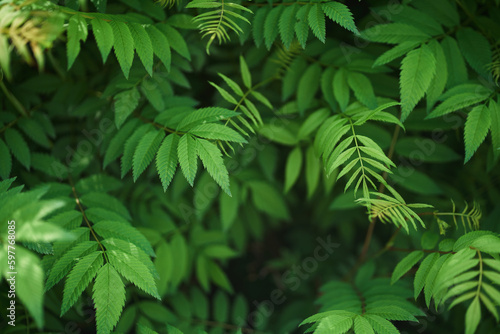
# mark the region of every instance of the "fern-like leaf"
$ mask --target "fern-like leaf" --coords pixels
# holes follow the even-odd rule
[[[163,186],[165,192],[174,176],[177,169],[178,161],[177,153],[177,149],[179,142],[179,136],[175,134],[171,134],[166,137],[158,150],[156,158],[156,165],[159,176]]]
[[[113,31],[114,41],[113,47],[114,47],[115,54],[125,77],[128,79],[134,56],[134,40],[132,35],[128,27],[124,22],[116,21],[111,21],[110,23]]]
[[[97,242],[93,241],[84,241],[75,246],[56,261],[49,273],[45,287],[46,292],[50,289],[69,273],[73,266],[75,262],[79,261],[79,258],[88,254],[96,250],[97,246]]]
[[[357,34],[359,33],[357,28],[354,22],[352,14],[346,5],[335,1],[330,1],[332,2],[323,3],[322,8],[325,14],[332,20],[336,22],[344,28]]]
[[[428,46],[422,45],[421,47],[409,52],[402,61],[400,80],[401,93],[402,113],[401,120],[405,120],[421,98],[424,96],[435,74],[436,68],[436,63],[435,58]]]
[[[156,154],[161,143],[165,135],[164,131],[152,131],[143,136],[136,147],[133,159],[133,178],[135,182],[138,178],[150,164]]]
[[[154,279],[151,273],[145,265],[135,257],[129,254],[127,254],[119,250],[108,250],[107,254],[110,264],[124,277],[129,281],[142,290],[155,298],[160,299]]]
[[[116,238],[128,241],[132,243],[140,248],[144,251],[150,256],[155,256],[154,250],[152,248],[149,242],[144,235],[139,232],[136,228],[128,224],[122,222],[116,221],[108,221],[104,220],[97,223],[93,225],[93,229],[97,232],[96,233],[105,238]]]
[[[231,193],[229,187],[229,179],[228,172],[224,164],[221,153],[217,146],[204,139],[196,139],[196,151],[200,159],[210,175],[220,186],[224,192],[225,192],[231,197]]]
[[[189,2],[186,8],[213,9],[209,11],[198,15],[193,20],[198,24],[202,37],[209,36],[206,48],[207,55],[211,45],[216,38],[220,44],[229,40],[230,40],[229,31],[232,31],[239,35],[243,31],[239,26],[237,22],[239,21],[243,21],[250,24],[249,20],[243,16],[237,13],[237,11],[246,11],[250,13],[254,13],[251,10],[239,4],[215,0],[194,0]],[[236,22],[232,18],[237,18]]]
[[[117,271],[107,262],[98,272],[93,289],[93,296],[96,312],[96,319],[97,333],[107,334],[111,332],[117,323],[122,312],[125,302],[125,287]]]
[[[61,309],[61,316],[65,314],[74,304],[91,281],[95,276],[103,263],[103,252],[94,252],[82,258],[74,267],[68,276],[65,284]]]
[[[490,109],[485,105],[479,105],[472,109],[468,115],[464,130],[465,150],[465,159],[464,163],[470,160],[470,159],[481,144],[484,140],[488,132],[491,125]]]
[[[187,135],[182,136],[179,142],[177,149],[178,158],[181,169],[189,184],[193,186],[197,170],[197,147],[195,139],[189,134],[185,134]]]
[[[415,221],[419,222],[425,229],[425,225],[421,219],[413,210],[413,208],[431,208],[431,205],[423,204],[406,204],[402,198],[394,198],[387,195],[375,192],[370,193],[375,197],[380,197],[378,198],[361,198],[356,201],[369,208],[369,215],[371,219],[379,219],[384,223],[392,223],[397,226],[402,226],[408,234],[409,232],[407,220],[411,223],[416,230],[417,228]]]

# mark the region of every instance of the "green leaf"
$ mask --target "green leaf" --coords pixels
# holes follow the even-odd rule
[[[220,210],[220,215],[222,228],[225,232],[231,227],[235,220],[238,214],[239,202],[239,187],[237,183],[231,180],[230,185],[230,192],[233,196],[230,196],[225,193],[221,194],[219,206]]]
[[[347,72],[344,68],[340,68],[335,74],[333,80],[333,93],[342,111],[345,111],[349,103],[349,87],[347,79]]]
[[[317,188],[321,172],[320,158],[316,154],[314,147],[312,145],[307,148],[306,154],[306,164],[305,168],[307,188],[308,192],[308,198],[311,198]]]
[[[353,326],[355,334],[374,334],[373,328],[372,327],[368,321],[364,317],[360,316],[356,316],[354,320],[354,326]]]
[[[10,55],[11,53],[9,49],[9,37],[5,35],[0,35],[0,68],[3,72],[8,80],[12,80],[12,74],[10,68]]]
[[[251,89],[252,85],[252,80],[251,75],[245,60],[242,55],[241,57],[240,55],[240,69],[244,85],[249,89]]]
[[[285,6],[275,6],[269,13],[266,17],[264,24],[264,39],[266,47],[269,51],[273,43],[277,36],[278,36],[279,30],[277,29],[280,16]],[[246,87],[250,88],[249,86]]]
[[[15,286],[15,293],[33,318],[35,320],[37,327],[41,329],[44,325],[44,292],[43,288],[44,274],[44,268],[42,267],[42,263],[35,254],[21,247],[16,247],[16,271],[20,274],[16,275]],[[7,259],[5,258],[0,259],[6,263],[7,263]]]
[[[0,141],[0,161],[3,161],[0,165],[0,176],[3,180],[8,179],[11,172],[12,164],[12,159],[11,155],[7,146],[1,138]]]
[[[144,124],[136,129],[133,134],[129,137],[125,143],[124,148],[123,155],[121,159],[121,178],[123,178],[132,167],[133,157],[136,148],[140,140],[150,129],[150,124]]]
[[[158,299],[160,299],[154,279],[148,268],[140,261],[136,258],[119,250],[108,250],[107,255],[109,259],[109,263],[125,278],[139,288],[150,295]]]
[[[283,14],[279,17],[279,30],[282,42],[286,49],[289,49],[291,45],[294,38],[294,29],[296,21],[296,14],[299,8],[299,4],[294,3],[292,5],[284,7]],[[261,11],[259,9],[258,13]]]
[[[348,72],[348,83],[355,95],[358,100],[369,108],[374,110],[378,105],[377,100],[373,90],[373,87],[369,79],[364,75],[360,73],[354,72]]]
[[[308,23],[308,13],[311,7],[312,7],[311,3],[306,5],[302,5],[297,12],[296,17],[297,21],[295,25],[295,31],[297,38],[297,39],[302,47],[303,48],[305,48],[308,37],[309,30]]]
[[[46,134],[43,127],[41,122],[35,120],[35,118],[21,118],[18,123],[19,126],[24,133],[37,144],[44,147],[48,149],[51,147],[51,143]]]
[[[85,42],[88,34],[87,25],[86,19],[79,15],[72,15],[69,20],[68,28],[67,32],[68,38],[67,47],[68,67],[67,65],[68,70],[71,68],[74,62],[80,51],[80,41]]]
[[[189,134],[185,134],[180,138],[177,150],[178,158],[181,169],[189,184],[193,186],[194,179],[196,175],[197,169],[197,145],[195,139]]]
[[[266,6],[257,11],[256,12],[252,25],[252,35],[254,40],[257,47],[260,47],[264,39],[264,32],[265,20],[269,11],[270,11],[272,7]]]
[[[133,39],[134,47],[140,59],[149,75],[152,76],[153,74],[153,46],[150,38],[144,27],[140,24],[135,23],[127,24]]]
[[[484,35],[477,31],[467,27],[457,31],[457,40],[461,51],[467,61],[474,70],[481,75],[486,76],[488,73],[487,67],[492,61],[492,53],[490,44]]]
[[[392,48],[381,55],[377,58],[373,64],[373,67],[380,66],[388,63],[406,54],[410,51],[414,49],[418,44],[418,42],[410,41],[406,42],[403,42]]]
[[[431,36],[417,28],[413,26],[401,23],[389,23],[387,24],[382,24],[376,25],[363,31],[361,34],[364,38],[370,41],[375,42],[385,43],[392,44],[399,44],[405,42],[421,42],[426,40],[430,38]]]
[[[284,192],[287,193],[293,186],[297,180],[300,174],[302,167],[302,162],[303,160],[301,147],[297,146],[290,153],[287,160],[285,170],[285,179]]]
[[[29,170],[31,165],[31,158],[30,151],[28,145],[22,136],[17,130],[12,128],[8,128],[5,132],[4,137],[5,135],[5,140],[7,145],[16,159],[24,166]]]
[[[224,192],[231,196],[229,185],[229,179],[228,172],[223,162],[222,155],[220,151],[215,144],[203,139],[196,139],[197,153],[204,166],[207,170],[211,177],[217,182]]]
[[[84,241],[74,246],[74,247],[69,250],[55,262],[49,273],[44,291],[48,291],[50,289],[69,273],[73,266],[75,262],[81,257],[90,253],[96,250],[97,246],[97,242],[93,241]]]
[[[164,191],[166,191],[172,180],[177,168],[178,163],[177,150],[179,142],[179,136],[176,134],[169,134],[163,141],[158,151],[156,158],[156,165],[158,173],[160,177]]]
[[[418,251],[418,250],[412,252],[406,256],[398,263],[393,272],[391,279],[391,284],[393,284],[397,281],[406,273],[423,257],[424,253],[423,251]]]
[[[111,21],[110,23],[113,31],[114,39],[114,51],[124,76],[128,79],[134,56],[134,40],[130,31],[128,27],[124,22],[116,21]]]
[[[174,268],[175,268],[172,274],[172,283],[175,288],[185,276],[188,264],[189,259],[188,248],[185,238],[179,233],[177,233],[172,237],[170,245],[174,261],[173,264]]]
[[[224,89],[214,83],[210,81],[209,82],[212,86],[216,88],[219,93],[226,101],[235,105],[239,104],[238,103],[238,101],[228,92]]]
[[[465,159],[464,163],[470,160],[470,159],[484,140],[489,130],[491,124],[490,111],[486,105],[480,105],[473,108],[468,114],[466,122],[464,131],[465,149]]]
[[[483,235],[473,241],[470,246],[475,248],[482,252],[484,252],[492,254],[496,254],[500,253],[500,238],[496,236],[492,235]]]
[[[197,125],[207,123],[219,121],[231,118],[240,115],[232,110],[227,109],[218,107],[209,107],[207,108],[201,108],[194,111],[190,113],[184,118],[182,120],[177,127],[177,129],[183,131],[187,131]]]
[[[334,1],[330,1],[332,2],[322,3],[322,8],[325,14],[332,20],[336,22],[341,26],[348,30],[353,32],[359,34],[358,30],[355,25],[352,14],[347,6],[341,3]]]
[[[135,182],[138,178],[150,164],[158,150],[159,147],[162,141],[165,136],[165,132],[161,130],[159,131],[151,131],[142,137],[137,146],[134,154],[133,161],[133,178]]]
[[[302,113],[309,108],[319,88],[320,82],[321,66],[317,63],[310,66],[305,72],[301,78],[297,90],[297,103],[299,111]]]
[[[65,284],[61,309],[61,317],[71,308],[91,281],[95,276],[103,263],[103,256],[102,252],[93,252],[79,260],[68,276]]]
[[[454,95],[448,98],[435,108],[432,112],[427,115],[426,119],[436,118],[467,107],[471,106],[475,104],[483,101],[487,99],[489,94],[484,92],[470,92]]]
[[[493,150],[495,158],[498,158],[500,155],[500,104],[491,99],[489,106],[491,122],[491,128],[490,130],[492,141]]]
[[[312,113],[302,124],[298,132],[297,137],[300,139],[304,139],[306,138],[323,123],[330,113],[328,109],[322,108]]]
[[[478,326],[481,319],[481,308],[478,295],[476,296],[471,303],[468,308],[466,312],[465,319],[465,334],[474,334]]]
[[[188,132],[191,134],[203,138],[213,140],[219,140],[232,142],[243,143],[247,142],[239,133],[232,129],[226,126],[220,124],[212,123],[204,123],[206,124],[201,124],[193,128]]]
[[[444,30],[439,22],[431,16],[422,11],[413,8],[409,6],[400,6],[394,16],[390,18],[395,22],[404,23],[412,25],[433,36],[444,34]]]
[[[154,277],[154,278],[158,279],[159,275],[154,264],[153,263],[149,255],[145,251],[138,247],[134,244],[128,241],[116,238],[107,238],[101,241],[102,245],[104,245],[107,250],[118,250],[135,257],[144,264],[148,267],[148,269]]]
[[[445,55],[442,47],[436,40],[432,40],[429,44],[429,47],[434,55],[436,62],[436,73],[433,78],[431,82],[427,91],[427,109],[429,110],[434,104],[445,89],[448,78],[448,67]]]
[[[97,333],[110,333],[118,322],[125,303],[125,287],[117,271],[107,262],[98,272],[93,289],[93,297],[96,313],[96,321]]]
[[[446,59],[448,76],[447,87],[453,87],[459,84],[466,82],[468,77],[467,73],[467,69],[461,52],[455,39],[451,37],[447,36],[441,41],[441,45]]]
[[[213,301],[214,319],[216,321],[220,323],[224,323],[228,321],[227,320],[229,316],[229,300],[226,294],[220,290],[215,293]]]
[[[321,6],[321,4],[314,4],[311,8],[308,14],[308,22],[314,35],[321,41],[324,43],[326,36],[326,32],[325,15]]]
[[[440,257],[439,253],[432,253],[425,258],[421,263],[415,275],[414,284],[414,297],[416,301],[421,292],[425,284],[427,277],[429,274],[431,269],[436,261]]]
[[[179,54],[186,59],[190,61],[191,60],[191,56],[186,42],[182,35],[174,28],[167,24],[158,23],[154,26],[159,29],[168,39],[170,46],[174,50]]]
[[[148,33],[152,46],[154,54],[160,59],[169,72],[171,65],[171,55],[170,44],[166,36],[161,32],[153,25],[146,26],[146,32]]]
[[[281,195],[274,187],[269,184],[265,182],[259,181],[253,181],[248,184],[252,191],[252,195],[253,201],[256,207],[260,210],[267,213],[272,216],[281,219],[287,220],[289,217],[289,213],[286,204]]]
[[[92,30],[99,50],[102,56],[103,63],[105,63],[114,43],[114,39],[113,30],[111,26],[107,21],[97,18],[91,20]]]
[[[415,7],[435,18],[439,22],[448,27],[452,28],[459,24],[460,19],[459,14],[453,2],[443,1],[438,2],[431,0],[421,0],[417,2],[411,4],[415,6]]]
[[[112,138],[104,156],[103,167],[104,168],[117,158],[123,153],[123,147],[126,140],[131,136],[134,131],[136,127],[138,122],[135,120],[131,120],[124,125]]]
[[[421,47],[409,52],[402,61],[400,79],[401,94],[402,112],[401,121],[404,121],[420,100],[425,94],[436,72],[436,63],[434,55],[428,46],[422,45]]]
[[[389,321],[377,315],[373,315],[369,314],[365,315],[365,319],[367,319],[369,323],[370,323],[377,334],[400,334],[400,333],[394,325]]]
[[[124,222],[116,221],[103,220],[98,222],[93,225],[93,228],[97,234],[105,238],[115,238],[123,240],[128,241],[140,248],[150,256],[155,256],[154,250],[152,248],[149,242],[144,235],[139,232],[136,228]]]
[[[135,109],[139,103],[140,95],[139,91],[134,87],[132,89],[120,92],[114,97],[115,103],[114,102],[115,118],[115,123],[118,129],[126,120]]]

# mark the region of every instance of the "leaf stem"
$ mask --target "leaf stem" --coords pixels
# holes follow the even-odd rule
[[[88,219],[82,206],[72,179],[70,175],[68,175],[68,180],[71,187],[74,198],[77,205],[92,235],[97,242],[99,246],[103,252],[106,262],[109,262],[109,259],[107,258],[107,254],[103,246],[92,227]]]
[[[28,117],[28,112],[18,99],[12,94],[5,85],[3,81],[4,80],[0,80],[0,87],[6,96],[9,101],[10,101],[23,117]]]
[[[370,243],[372,238],[376,220],[376,217],[371,219],[370,224],[367,231],[363,247],[359,258],[357,262],[360,264],[364,262],[367,254]],[[396,124],[393,134],[389,150],[387,156],[390,160],[394,153],[395,147],[400,130],[400,126]],[[385,185],[381,182],[379,186],[378,193],[383,193],[385,189]],[[385,181],[388,176],[387,172],[384,172],[382,176]]]

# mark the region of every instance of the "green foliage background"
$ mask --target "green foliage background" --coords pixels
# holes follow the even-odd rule
[[[9,325],[2,311],[1,333],[334,333],[498,333],[500,294],[499,182],[500,130],[500,1],[446,0],[315,1],[107,0],[1,0],[0,5],[0,261],[2,310],[9,305],[9,222],[15,221],[16,327]]]

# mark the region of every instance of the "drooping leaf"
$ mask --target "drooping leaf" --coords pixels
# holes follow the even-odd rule
[[[22,136],[17,130],[12,128],[8,128],[5,132],[5,140],[12,153],[20,163],[24,166],[29,170],[31,165],[31,156],[30,151],[28,145]]]
[[[189,184],[193,186],[194,179],[196,175],[197,169],[197,145],[195,139],[189,134],[185,134],[187,135],[182,136],[179,142],[177,149],[178,158],[181,169]]]
[[[120,92],[115,97],[114,110],[115,108],[115,123],[118,129],[126,120],[135,109],[139,102],[140,97],[140,93],[138,92],[137,88],[132,88],[132,89]]]
[[[224,164],[221,153],[215,144],[203,139],[196,139],[196,148],[197,154],[210,175],[217,183],[222,189],[225,192],[231,197],[229,186],[229,177],[227,169]]]
[[[150,38],[144,27],[140,24],[134,23],[130,23],[128,26],[133,39],[134,47],[140,59],[149,75],[152,76],[153,66],[153,46]]]
[[[135,183],[137,179],[144,171],[149,165],[155,156],[162,141],[165,136],[165,131],[151,131],[141,138],[136,148],[133,159],[133,178]]]
[[[470,159],[481,144],[484,140],[489,130],[491,123],[490,111],[486,105],[479,105],[474,108],[469,112],[465,126],[464,132],[465,150],[465,163],[470,160]]]
[[[325,14],[332,20],[336,22],[344,28],[357,34],[358,30],[354,22],[352,14],[347,6],[341,3],[334,1],[330,1],[332,2],[322,3],[322,8]]]
[[[68,64],[68,69],[70,69],[74,62],[80,51],[80,41],[85,42],[88,34],[86,19],[79,15],[72,15],[69,20],[67,35],[68,34],[67,50]]]
[[[300,147],[297,147],[292,150],[288,156],[285,169],[285,183],[284,192],[287,193],[293,186],[297,180],[300,174],[302,167],[302,162],[303,160],[302,155],[302,151]]]
[[[112,331],[120,318],[125,302],[125,287],[117,271],[107,262],[98,272],[93,289],[93,299],[95,304],[97,333],[108,333]]]
[[[61,309],[61,316],[65,314],[74,304],[91,281],[95,276],[103,263],[103,253],[96,251],[80,259],[76,264],[69,274],[65,284]]]
[[[176,171],[178,163],[177,149],[179,142],[179,136],[175,134],[171,134],[166,137],[158,150],[156,158],[156,164],[157,170],[161,180],[164,191],[166,191],[172,180]]]
[[[403,122],[426,92],[435,74],[436,68],[436,63],[435,58],[428,46],[422,45],[421,47],[409,52],[402,61],[400,79],[402,110],[401,118]]]
[[[326,36],[326,32],[325,15],[321,6],[321,4],[314,4],[311,8],[308,14],[308,22],[314,35],[321,41],[324,43]],[[330,6],[326,8],[331,8]]]
[[[128,26],[124,22],[116,21],[111,21],[110,24],[112,28],[113,32],[114,40],[113,46],[115,54],[125,77],[128,79],[134,56],[134,40]]]
[[[125,278],[139,288],[150,295],[158,299],[161,299],[158,292],[153,276],[147,267],[140,261],[136,258],[119,250],[108,250],[107,255],[109,259],[109,263]]]
[[[91,20],[92,29],[95,39],[103,60],[103,63],[105,63],[110,52],[113,46],[114,42],[113,28],[111,26],[107,21],[100,19],[96,18]]]

